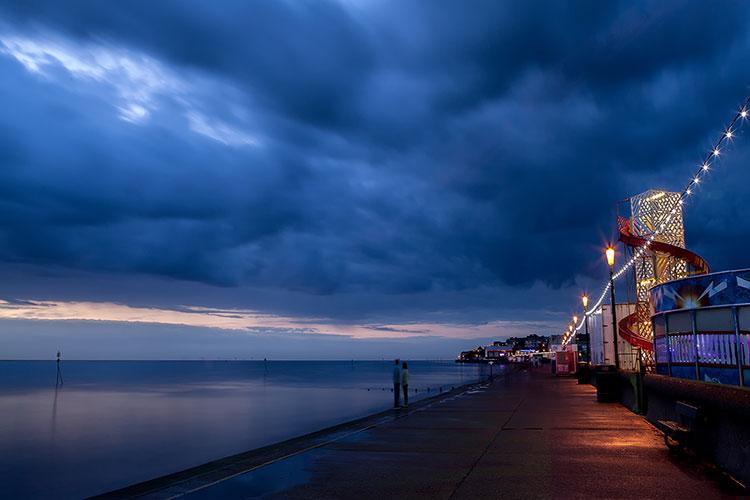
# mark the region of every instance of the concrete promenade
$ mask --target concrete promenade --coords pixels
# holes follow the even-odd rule
[[[400,418],[388,419],[361,432],[356,432],[327,444],[189,494],[188,498],[244,498],[260,496],[268,498],[424,498],[439,499],[462,498],[721,498],[731,493],[693,461],[670,456],[659,433],[642,418],[618,404],[596,404],[594,387],[578,384],[572,379],[553,378],[544,367],[535,371],[519,371],[486,386],[403,412]]]

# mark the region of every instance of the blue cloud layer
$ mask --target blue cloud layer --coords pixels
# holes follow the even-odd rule
[[[493,288],[499,304],[538,281],[550,287],[570,286],[577,276],[594,281],[602,274],[598,249],[612,235],[614,202],[652,187],[679,189],[711,139],[744,96],[750,78],[747,10],[741,3],[669,2],[524,2],[515,5],[443,2],[66,2],[33,1],[0,5],[4,46],[0,66],[0,261],[94,272],[152,275],[230,287],[340,297],[325,313],[349,318],[347,295],[380,297],[357,302],[355,316],[418,309],[470,311],[472,299]],[[749,209],[741,200],[750,175],[742,166],[748,150],[744,134],[687,212],[688,243],[719,268],[748,265],[736,242],[748,234]],[[303,303],[279,298],[273,307],[295,312]],[[467,299],[447,304],[442,295],[465,290]],[[420,296],[418,307],[408,301],[390,298]]]

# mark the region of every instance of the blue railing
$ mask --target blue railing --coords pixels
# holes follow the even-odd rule
[[[670,282],[654,287],[651,291],[651,302],[654,308],[652,319],[654,331],[654,350],[657,373],[670,376],[707,382],[745,386],[750,386],[750,269],[709,274]]]

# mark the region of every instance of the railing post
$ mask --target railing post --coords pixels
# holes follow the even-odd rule
[[[636,350],[637,361],[636,365],[637,369],[637,393],[638,409],[640,414],[645,414],[645,400],[644,385],[645,367],[642,362],[642,351],[639,346]]]
[[[737,361],[739,380],[739,385],[744,387],[745,383],[744,378],[744,373],[742,365],[742,352],[740,348],[740,330],[738,309],[737,306],[732,306],[732,312],[734,325],[735,335],[735,356]]]
[[[667,356],[668,374],[671,378],[673,376],[672,371],[672,348],[670,340],[669,331],[669,325],[668,314],[663,314],[662,316],[664,320],[664,327],[666,344]]]
[[[694,343],[695,363],[696,380],[699,381],[701,380],[700,375],[700,369],[699,365],[700,359],[698,345],[697,337],[696,318],[696,312],[694,309],[690,311],[691,319],[691,325]]]

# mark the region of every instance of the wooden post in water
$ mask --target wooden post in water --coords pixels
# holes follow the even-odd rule
[[[64,385],[63,384],[63,379],[61,369],[61,353],[58,349],[56,359],[57,374],[56,381],[56,386]]]

